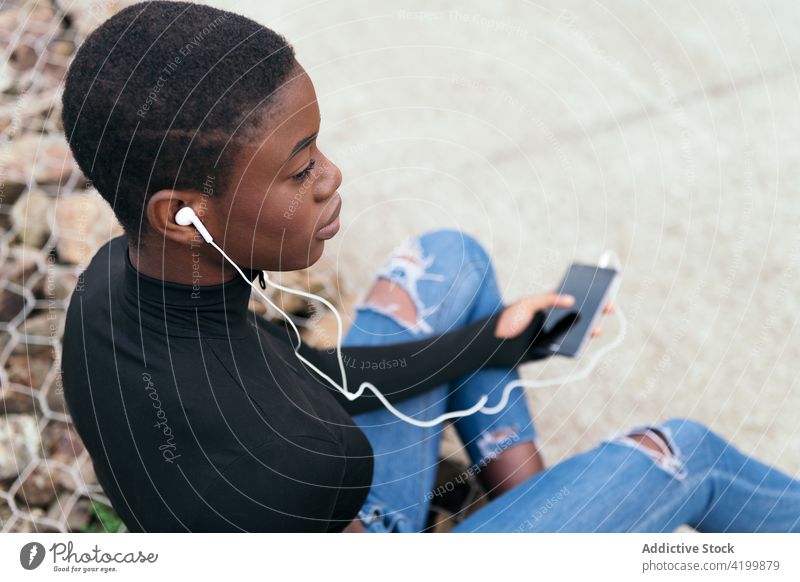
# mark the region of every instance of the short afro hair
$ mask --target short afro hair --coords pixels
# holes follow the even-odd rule
[[[65,134],[78,166],[113,209],[130,242],[139,245],[141,232],[148,231],[143,209],[150,196],[161,189],[181,189],[219,196],[229,188],[231,161],[240,147],[249,143],[274,95],[297,65],[294,50],[281,35],[244,16],[208,6],[184,2],[156,0],[129,5],[101,24],[81,45],[67,72],[62,100],[62,117]],[[207,187],[212,175],[213,192]]]

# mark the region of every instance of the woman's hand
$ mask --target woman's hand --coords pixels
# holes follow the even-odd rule
[[[500,317],[494,333],[496,337],[503,338],[515,337],[528,327],[537,311],[549,309],[551,307],[571,307],[575,301],[573,296],[550,291],[548,292],[522,298],[505,308]],[[603,314],[613,313],[613,300],[603,307]],[[602,334],[602,326],[596,326],[591,333],[592,338]]]
[[[356,518],[342,530],[342,533],[365,533],[365,529],[361,521],[357,518]]]

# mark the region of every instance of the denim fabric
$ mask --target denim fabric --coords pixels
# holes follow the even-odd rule
[[[672,451],[674,463],[657,463],[640,444],[634,444],[624,435],[604,440],[598,447],[568,459],[532,477],[475,512],[454,528],[453,532],[670,532],[685,523],[702,532],[800,532],[800,481],[747,456],[704,425],[688,419],[675,418],[654,427],[665,436]]]
[[[676,418],[654,426],[638,426],[602,441],[598,447],[570,458],[534,476],[485,505],[456,526],[453,532],[667,532],[685,523],[700,531],[731,532],[800,532],[800,481],[743,454],[710,429],[692,420]],[[391,307],[361,304],[343,345],[393,343],[445,331],[493,313],[503,307],[489,256],[473,238],[456,230],[437,230],[402,243],[377,275],[404,285],[417,308],[417,321],[403,321]],[[369,438],[376,457],[372,488],[358,516],[367,532],[417,532],[423,530],[430,503],[443,425],[423,429],[401,421],[383,408],[353,417]],[[497,415],[474,414],[454,423],[475,467],[516,442],[538,439],[522,389],[514,391],[507,407]],[[518,377],[516,370],[481,370],[401,403],[398,408],[409,416],[429,420],[447,411],[471,407],[485,392],[491,395],[488,405],[496,404],[506,383]],[[663,455],[628,437],[632,434],[649,434],[652,427],[667,441]]]
[[[417,317],[415,321],[403,321],[391,307],[358,303],[356,317],[342,345],[373,345],[406,341],[454,329],[497,312],[503,306],[490,258],[480,244],[467,234],[453,230],[436,230],[405,241],[396,248],[377,275],[404,286],[415,305]],[[439,449],[444,424],[426,428],[414,426],[398,419],[384,408],[353,416],[373,446],[375,465],[372,488],[359,515],[368,531],[416,532],[424,528],[435,480]],[[455,421],[454,426],[474,465],[478,467],[506,448],[537,437],[523,390],[514,390],[505,410],[495,415],[477,414]],[[489,395],[488,406],[498,404],[506,383],[520,377],[515,369],[486,369],[472,373],[400,403],[397,408],[408,416],[427,421],[445,412],[470,408],[485,394]]]

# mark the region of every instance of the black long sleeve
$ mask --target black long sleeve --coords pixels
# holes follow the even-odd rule
[[[70,299],[65,326],[61,372],[67,406],[105,493],[130,531],[340,531],[356,517],[370,490],[373,474],[373,449],[352,415],[383,405],[369,390],[352,403],[294,356],[292,331],[264,319],[247,309],[253,288],[240,276],[220,285],[196,286],[165,281],[138,272],[131,262],[126,238],[121,235],[103,246],[92,259]],[[516,337],[505,340],[494,336],[499,314],[441,334],[409,342],[375,346],[349,346],[343,349],[349,388],[355,392],[362,381],[371,381],[393,404],[482,367],[509,367],[546,356],[552,330],[542,333],[543,313],[537,313],[529,327]],[[341,380],[336,352],[303,347],[301,354],[334,380]],[[253,281],[258,272],[246,273]]]
[[[545,358],[550,354],[544,347],[552,336],[552,332],[542,333],[544,314],[539,310],[525,330],[513,338],[499,338],[494,335],[500,313],[476,321],[455,330],[412,341],[372,346],[348,346],[341,348],[349,392],[355,392],[364,380],[370,382],[393,404],[414,396],[480,368],[509,368],[525,362]],[[358,399],[351,401],[308,367],[303,365],[315,378],[334,393],[336,398],[350,415],[357,414],[378,408],[383,405],[369,388]],[[326,350],[314,348],[303,344],[298,352],[323,372],[341,384],[341,375],[335,349]]]
[[[241,276],[219,285],[196,286],[155,279],[137,271],[131,262],[126,238],[121,235],[103,246],[91,260],[70,300],[65,327],[61,373],[67,406],[105,494],[131,532],[197,531],[202,532],[341,531],[355,518],[370,490],[373,472],[373,452],[368,439],[331,393],[318,385],[316,378],[302,370],[282,329],[271,324],[284,339],[265,344],[263,334],[253,329],[253,312],[247,309],[253,288]],[[258,275],[250,271],[250,282]]]
[[[259,531],[268,523],[273,531],[290,532],[313,532],[342,531],[352,516],[336,514],[336,500],[348,472],[348,459],[340,455],[340,446],[335,442],[298,434],[290,440],[275,437],[264,444],[249,450],[227,466],[201,493],[202,497],[214,505],[216,511],[202,514],[192,521],[192,531]]]

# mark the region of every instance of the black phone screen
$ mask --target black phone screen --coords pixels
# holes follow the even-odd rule
[[[603,307],[608,301],[612,285],[616,279],[617,270],[578,263],[572,263],[556,291],[561,294],[568,294],[575,297],[575,303],[569,308],[558,307],[549,309],[545,315],[544,332],[552,331],[553,326],[566,315],[576,311],[580,317],[560,336],[547,347],[552,353],[576,358],[583,350],[590,336],[591,331],[600,315]]]

